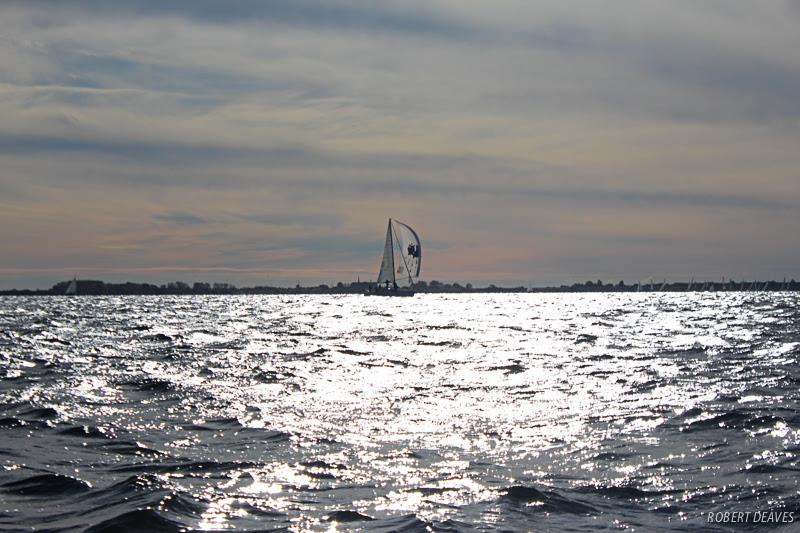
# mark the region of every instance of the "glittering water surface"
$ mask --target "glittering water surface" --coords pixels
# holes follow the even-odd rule
[[[796,293],[649,294],[475,295],[423,295],[400,299],[353,296],[90,297],[0,297],[0,528],[112,531],[124,530],[177,531],[182,529],[430,531],[499,530],[593,531],[600,529],[707,531],[706,512],[792,510],[800,521],[800,411],[800,312]]]

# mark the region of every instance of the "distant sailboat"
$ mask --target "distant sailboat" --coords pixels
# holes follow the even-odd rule
[[[693,287],[694,281],[694,277],[692,277],[689,283],[687,288],[687,292],[691,292]]]
[[[70,282],[66,289],[65,294],[66,295],[76,295],[77,293],[77,280],[75,276]]]
[[[377,284],[364,294],[368,295],[397,296],[413,296],[412,287],[419,275],[421,266],[421,243],[417,234],[410,226],[390,218],[388,223],[383,255],[378,276]]]

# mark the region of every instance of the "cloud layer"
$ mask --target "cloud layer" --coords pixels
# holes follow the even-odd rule
[[[799,276],[800,138],[800,12],[795,1],[758,3],[743,0],[530,2],[426,1],[165,1],[27,0],[0,4],[0,286],[48,285],[73,273],[105,279],[211,279],[248,283],[293,283],[370,277],[377,266],[386,216],[412,223],[431,246],[423,276],[478,282],[548,283],[586,279]]]

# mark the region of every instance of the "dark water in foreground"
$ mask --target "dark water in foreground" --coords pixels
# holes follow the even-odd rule
[[[697,293],[689,294],[425,295],[397,300],[356,296],[84,297],[0,297],[0,529],[123,531],[236,530],[502,531],[704,531],[800,529],[800,296],[786,293]],[[795,524],[710,525],[706,512],[794,512]]]

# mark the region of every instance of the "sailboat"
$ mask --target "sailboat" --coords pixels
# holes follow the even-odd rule
[[[421,264],[421,243],[417,234],[410,226],[390,218],[388,222],[383,256],[380,266],[377,283],[367,291],[364,295],[397,296],[414,296],[412,287],[420,272]]]
[[[76,275],[70,282],[66,289],[65,294],[66,295],[76,295],[77,293],[77,282]]]

